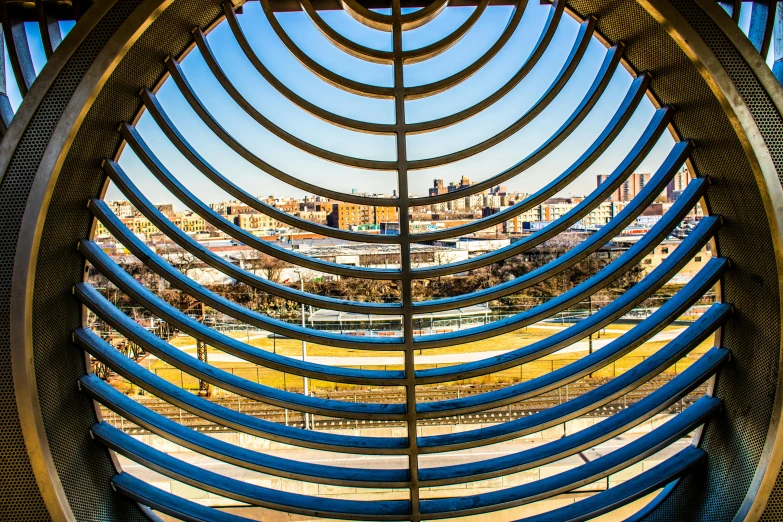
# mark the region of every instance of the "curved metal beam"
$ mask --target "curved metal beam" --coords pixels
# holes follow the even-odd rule
[[[415,278],[422,279],[458,273],[482,267],[520,254],[544,243],[578,222],[605,201],[634,171],[641,163],[656,144],[667,128],[674,112],[665,108],[658,109],[642,135],[629,153],[606,181],[599,186],[586,198],[570,211],[544,228],[512,244],[469,259],[436,266],[418,268],[413,271]],[[691,153],[693,146],[691,142],[678,142],[672,149],[659,170],[660,178],[673,176]]]
[[[355,0],[340,0],[342,7],[348,14],[361,23],[374,29],[391,32],[393,24],[393,17],[372,11],[363,6]],[[427,23],[433,19],[444,9],[448,6],[450,0],[434,0],[423,8],[417,11],[404,15],[399,15],[401,30],[410,30],[421,26]]]
[[[403,64],[413,64],[425,61],[441,54],[451,48],[463,38],[475,25],[489,4],[489,0],[479,0],[474,10],[465,22],[445,37],[438,41],[428,45],[419,48],[408,50],[402,50],[401,55]]]
[[[122,135],[143,163],[160,182],[182,202],[208,222],[232,237],[262,252],[276,257],[284,261],[315,270],[351,277],[370,279],[392,280],[399,278],[399,270],[377,268],[356,267],[318,260],[293,251],[287,250],[259,239],[221,216],[197,197],[176,179],[152,152],[138,133],[136,129],[124,123],[121,127]],[[109,171],[118,169],[119,165],[111,160],[106,160],[104,166]]]
[[[364,46],[344,36],[329,25],[314,8],[310,0],[299,0],[302,8],[312,22],[325,38],[342,51],[354,57],[373,63],[387,64],[392,63],[394,59],[392,51],[384,51]],[[481,0],[466,21],[444,38],[427,46],[402,52],[403,63],[417,63],[429,59],[446,51],[454,45],[474,26],[489,4],[489,0]]]
[[[280,477],[317,483],[364,488],[372,487],[393,488],[404,487],[408,478],[407,470],[399,469],[363,469],[326,465],[310,462],[303,462],[266,454],[231,444],[184,426],[142,405],[112,387],[91,373],[81,378],[79,382],[81,390],[87,393],[104,406],[141,427],[169,441],[211,458],[242,468]]]
[[[128,339],[142,347],[149,353],[184,372],[238,395],[278,407],[317,414],[343,418],[375,420],[404,420],[405,404],[386,404],[351,402],[314,397],[278,389],[241,378],[231,373],[208,364],[188,354],[157,337],[125,314],[113,306],[90,285],[82,283],[75,286],[75,294],[80,301],[101,319]]]
[[[595,313],[573,325],[546,338],[526,346],[491,358],[440,368],[419,370],[415,373],[418,384],[429,384],[454,381],[477,377],[512,368],[553,353],[570,345],[605,327],[632,309],[662,287],[677,272],[684,263],[681,259],[677,264],[659,267],[632,288]],[[694,284],[702,285],[705,292],[712,284],[716,283],[728,267],[728,260],[721,258],[714,258],[702,269],[694,280]]]
[[[672,229],[670,221],[661,220],[642,240],[636,243],[615,261],[586,281],[546,303],[529,310],[489,324],[461,331],[439,334],[419,336],[414,339],[416,348],[424,349],[447,346],[480,340],[503,333],[514,331],[544,319],[577,303],[596,292],[618,278],[627,270],[638,263],[662,240],[669,235]],[[688,250],[692,250],[694,254],[709,240],[720,225],[720,219],[714,216],[703,218],[696,228],[680,246],[688,245]]]
[[[240,432],[274,441],[306,448],[342,453],[357,454],[407,454],[407,438],[379,437],[364,437],[348,435],[341,435],[300,429],[257,418],[219,405],[204,398],[184,390],[159,377],[126,357],[88,329],[81,328],[74,331],[74,341],[88,353],[126,379],[152,394],[188,412],[215,423]]]
[[[393,351],[401,348],[401,340],[384,337],[360,338],[315,330],[282,321],[243,307],[202,287],[187,277],[145,246],[139,259],[148,267],[175,286],[194,298],[240,321],[271,332],[299,339],[308,340],[329,346],[367,350]],[[134,289],[141,286],[100,249],[90,247],[90,242],[81,242],[79,248],[100,273],[111,279],[118,285],[123,285],[128,293],[138,294]]]
[[[354,168],[390,171],[397,167],[395,161],[372,160],[343,155],[311,144],[297,137],[281,128],[267,118],[242,96],[240,92],[234,87],[217,62],[209,46],[199,28],[192,33],[205,61],[218,82],[240,108],[257,123],[277,138],[304,152],[327,161]],[[170,57],[165,62],[172,78],[185,98],[197,114],[205,121],[214,119],[195,92],[175,59]]]
[[[411,199],[411,206],[425,206],[450,201],[487,190],[510,179],[534,165],[554,150],[569,136],[587,116],[594,105],[600,97],[601,93],[591,90],[576,109],[557,131],[534,151],[519,162],[503,171],[477,183],[472,184],[469,188],[448,193]],[[641,99],[645,94],[649,81],[649,75],[641,74],[632,82],[627,95],[624,101]],[[624,102],[621,106],[630,111],[634,110],[639,101],[635,101],[626,106]]]
[[[506,441],[533,434],[582,416],[620,397],[644,384],[674,364],[699,345],[690,337],[687,342],[678,337],[660,350],[626,372],[604,384],[578,397],[548,409],[526,417],[475,430],[423,437],[419,437],[418,441],[421,453],[439,453],[474,448]],[[725,349],[713,348],[692,364],[687,370],[700,371],[700,376],[693,382],[704,382],[730,360],[730,353]]]
[[[363,370],[313,363],[266,351],[241,342],[206,326],[170,305],[117,266],[113,265],[104,256],[99,246],[91,242],[81,242],[79,248],[86,258],[101,268],[106,270],[105,276],[123,292],[151,312],[179,330],[208,345],[254,364],[281,372],[333,382],[362,385],[385,386],[403,385],[405,378],[405,371]],[[114,314],[116,307],[106,299],[97,299],[90,294],[91,306],[109,310]]]
[[[49,15],[47,11],[47,7],[44,0],[35,0],[36,14],[37,14],[42,43],[47,60],[50,58],[63,39],[60,30],[59,23],[57,19]]]
[[[325,82],[335,87],[350,93],[371,98],[384,98],[389,99],[394,97],[394,88],[377,86],[354,81],[337,74],[323,66],[311,58],[296,45],[280,24],[275,15],[268,0],[259,0],[263,10],[274,32],[290,53],[305,67],[316,76]]]
[[[9,5],[4,2],[0,9],[0,15],[2,15],[2,22],[7,50],[17,85],[22,96],[26,96],[36,78],[36,73],[33,64],[25,27],[23,22],[11,12]]]
[[[667,303],[673,305],[663,307],[629,331],[600,349],[574,362],[547,374],[518,384],[480,394],[472,395],[463,398],[429,402],[417,405],[417,412],[420,418],[437,418],[474,413],[523,401],[556,389],[578,380],[614,362],[647,342],[667,327],[697,302],[716,280],[712,279],[709,286],[695,286],[691,289],[702,290],[699,294],[691,293],[679,295]],[[727,305],[715,305],[681,334],[688,341],[697,345],[714,333],[728,317],[731,307]]]
[[[372,123],[348,118],[335,114],[316,105],[295,93],[268,70],[248,41],[238,20],[231,1],[227,0],[224,4],[224,12],[228,23],[233,35],[248,61],[252,64],[262,77],[282,95],[296,106],[322,120],[346,129],[359,131],[372,134],[392,134],[396,132],[393,124]]]
[[[413,309],[421,313],[453,309],[486,302],[518,292],[533,285],[553,277],[587,257],[609,242],[644,211],[647,207],[665,188],[684,160],[685,154],[679,154],[674,150],[674,161],[667,161],[656,175],[656,179],[616,216],[580,244],[551,261],[538,268],[492,287],[453,297],[416,302]],[[706,182],[701,181],[689,193],[683,193],[683,199],[680,204],[672,207],[673,212],[682,219],[696,205],[706,189]],[[534,234],[529,237],[539,244]],[[653,188],[661,188],[656,193]],[[676,227],[676,223],[672,222],[672,227]]]
[[[514,89],[530,72],[535,67],[546,50],[557,29],[565,7],[565,2],[561,0],[556,0],[552,10],[551,9],[543,30],[531,54],[520,67],[517,71],[505,84],[490,95],[473,105],[455,113],[437,119],[415,123],[406,124],[406,130],[408,134],[417,134],[447,127],[463,121],[483,111],[501,99]],[[591,40],[597,21],[592,17],[588,17],[581,25],[570,54],[581,56]]]
[[[287,512],[312,516],[340,518],[355,520],[398,520],[409,512],[409,501],[357,501],[308,496],[259,486],[212,472],[171,456],[143,443],[107,424],[95,424],[92,429],[92,435],[107,447],[132,460],[163,475],[197,488],[249,504]]]
[[[600,458],[554,476],[518,486],[482,494],[444,499],[422,500],[421,505],[422,518],[427,520],[479,514],[526,504],[552,497],[596,481],[639,462],[664,448],[706,422],[720,410],[722,400],[712,397],[704,397],[684,411],[651,432]]]
[[[588,448],[592,448],[637,426],[643,422],[664,411],[702,384],[704,375],[699,366],[692,371],[687,370],[637,402],[606,419],[585,429],[551,442],[512,454],[469,463],[420,469],[421,485],[430,486],[440,486],[488,479],[513,473],[521,472],[572,456]]]
[[[232,137],[226,133],[220,136],[237,154],[249,163],[263,172],[285,183],[310,193],[345,202],[374,206],[388,206],[395,207],[399,206],[399,200],[395,198],[374,198],[350,194],[332,190],[301,180],[274,167],[251,152]],[[189,144],[174,125],[158,101],[156,96],[150,91],[144,91],[142,97],[145,107],[164,133],[183,155],[190,159],[196,157],[197,153],[193,147]],[[222,128],[215,120],[208,120],[214,123],[213,131],[221,132]]]
[[[136,206],[144,216],[168,237],[194,256],[207,264],[229,276],[252,287],[279,297],[321,308],[350,312],[386,315],[399,315],[401,307],[399,303],[385,303],[359,302],[312,294],[271,281],[239,268],[223,258],[216,255],[182,231],[156,209],[136,190],[125,191],[121,184],[115,182],[131,201],[138,201],[145,204]],[[92,199],[88,204],[93,213],[112,235],[135,255],[141,258],[145,257],[145,246],[141,240],[133,234],[109,208],[103,200]],[[116,179],[121,180],[126,176],[118,171],[113,173]],[[150,211],[149,215],[144,212]]]
[[[405,99],[417,99],[431,96],[452,88],[471,77],[488,63],[505,45],[517,29],[526,8],[528,0],[517,0],[514,9],[506,27],[494,44],[479,58],[463,69],[443,79],[430,83],[412,87],[404,87],[404,93]]]
[[[127,497],[141,504],[171,516],[191,522],[254,522],[247,518],[235,515],[190,501],[151,485],[147,482],[140,480],[127,472],[123,472],[112,478],[112,487]]]
[[[513,123],[495,135],[480,142],[464,149],[437,157],[408,161],[408,170],[414,170],[432,168],[456,162],[468,158],[486,150],[504,141],[523,128],[544,110],[565,85],[575,70],[580,57],[572,54],[554,81],[546,92],[529,110]],[[566,125],[562,126],[553,136],[558,142],[562,142],[583,120],[592,109],[607,87],[622,57],[623,45],[616,45],[609,50],[595,79],[582,102],[569,119]]]
[[[652,468],[640,474],[609,489],[568,505],[537,515],[520,519],[516,522],[549,522],[554,519],[563,522],[579,522],[596,518],[606,513],[616,510],[676,481],[702,464],[707,459],[707,453],[703,450],[694,446],[690,446]]]

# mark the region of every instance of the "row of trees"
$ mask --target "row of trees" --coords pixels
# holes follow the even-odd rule
[[[413,281],[413,300],[425,300],[458,296],[498,285],[534,271],[562,255],[575,246],[573,242],[559,238],[524,254],[458,275]],[[566,292],[605,267],[616,257],[609,252],[598,252],[556,275],[493,304],[502,307],[525,306]],[[382,281],[348,278],[335,278],[304,282],[306,290],[315,294],[358,301],[388,302],[399,301],[402,292],[398,281]],[[212,291],[250,309],[281,317],[298,315],[298,303],[279,298],[245,284],[216,282],[205,286]],[[128,263],[124,268],[134,277],[178,309],[199,314],[201,306],[194,298],[172,286],[141,263]],[[273,282],[298,287],[300,282],[281,281],[282,273],[290,265],[274,257],[262,254],[242,259],[244,268]],[[594,296],[595,302],[608,301],[629,289],[644,276],[644,269],[637,264]],[[93,272],[90,277],[98,288],[104,289],[105,295],[119,306],[131,308],[135,314],[146,315],[128,297],[120,293],[97,273]],[[185,274],[198,267],[192,255],[184,251],[171,251],[165,252],[164,257]]]

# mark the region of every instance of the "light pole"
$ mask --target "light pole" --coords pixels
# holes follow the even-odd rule
[[[301,325],[304,329],[306,327],[305,312],[305,304],[301,302]],[[303,380],[304,395],[309,396],[309,378],[304,375]],[[303,293],[304,291],[304,282],[301,270],[297,269],[294,271],[298,274],[300,281],[300,288]],[[309,429],[310,423],[309,413],[305,412],[304,415],[304,429]],[[302,339],[302,361],[306,361],[306,341]]]

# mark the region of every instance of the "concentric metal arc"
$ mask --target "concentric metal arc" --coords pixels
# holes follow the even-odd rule
[[[402,49],[403,32],[426,26],[459,1],[434,0],[407,14],[400,0],[391,1],[391,15],[372,10],[381,6],[357,0],[340,0],[339,7],[361,24],[390,34],[391,51],[378,51],[346,38],[321,16],[324,0],[260,0],[260,9],[282,49],[307,69],[317,84],[327,84],[357,96],[390,100],[396,113],[394,123],[376,123],[340,116],[306,99],[271,72],[246,37],[240,6],[228,0],[202,0],[211,17],[202,19],[193,11],[177,10],[176,20],[190,25],[180,45],[146,57],[158,73],[132,91],[134,111],[118,111],[114,150],[78,149],[94,163],[92,173],[82,162],[83,174],[96,188],[50,200],[54,206],[77,199],[83,214],[98,223],[165,284],[238,323],[290,338],[341,349],[398,353],[401,369],[369,369],[333,366],[271,353],[216,330],[175,307],[115,262],[87,232],[67,246],[80,263],[69,304],[176,369],[241,397],[276,408],[379,425],[405,425],[397,436],[375,437],[301,429],[253,417],[184,390],[124,356],[86,324],[68,326],[73,346],[146,392],[197,417],[230,430],[302,448],[346,454],[398,456],[408,464],[402,469],[350,469],[322,463],[314,465],[248,450],[188,428],[131,399],[91,373],[77,375],[80,394],[155,435],[223,463],[272,476],[325,485],[405,491],[398,499],[375,501],[352,500],[278,491],[208,471],[168,455],[100,419],[88,425],[94,446],[106,448],[180,483],[248,505],[309,516],[357,520],[429,520],[484,514],[552,498],[618,474],[695,431],[696,443],[630,480],[568,506],[523,520],[583,520],[621,508],[662,487],[665,492],[638,517],[666,517],[666,497],[724,455],[698,437],[717,416],[726,424],[725,397],[718,393],[748,359],[734,359],[747,351],[734,332],[752,316],[736,282],[738,270],[766,304],[768,272],[749,275],[736,238],[755,222],[733,215],[742,205],[727,202],[720,163],[704,160],[716,155],[714,144],[686,124],[693,108],[650,90],[666,81],[630,63],[639,59],[638,35],[618,33],[615,12],[558,0],[552,3],[532,51],[497,89],[465,108],[429,121],[407,122],[406,101],[437,96],[484,72],[520,29],[529,1],[502,2],[511,7],[507,23],[486,50],[456,73],[420,86],[406,86],[404,64],[424,63],[453,49],[477,27],[496,2],[477,0],[470,15],[441,40],[417,49]],[[296,217],[258,199],[240,186],[178,129],[156,91],[168,79],[210,134],[259,172],[295,188],[336,201],[397,209],[399,235],[377,235],[328,227]],[[294,303],[341,312],[378,315],[402,325],[400,337],[364,337],[291,324],[243,306],[203,286],[178,269],[126,227],[99,195],[110,181],[145,217],[186,253],[242,285]],[[220,232],[260,253],[322,274],[395,283],[401,297],[395,302],[358,301],[319,295],[265,279],[217,255],[175,225],[119,164],[125,145],[173,196]],[[337,239],[399,248],[400,268],[361,267],[323,260],[258,238],[220,215],[183,183],[183,173],[155,155],[137,124],[144,111],[198,174],[245,205],[293,228]],[[747,158],[754,158],[752,189],[767,188],[761,200],[774,206],[780,193],[757,181],[775,172],[755,136],[770,135],[762,120],[742,119],[738,96],[716,67],[726,49],[767,55],[774,23],[755,6],[748,47],[727,29],[734,47],[710,42],[705,48],[691,31],[705,12],[716,24],[729,16],[698,1],[670,7],[657,0],[644,0],[642,8],[666,28],[703,76],[729,116]],[[686,162],[697,174],[670,209],[637,243],[579,284],[546,303],[478,327],[428,335],[414,329],[414,314],[431,314],[501,299],[556,277],[596,253],[643,213]],[[518,216],[565,190],[593,167],[620,138],[646,97],[656,106],[644,130],[605,181],[566,214],[510,246],[460,261],[419,268],[413,261],[413,245],[476,233]],[[242,143],[198,95],[198,85],[181,67],[189,52],[200,53],[217,85],[252,122],[297,151],[345,167],[397,174],[397,197],[372,197],[343,193],[296,177]],[[411,212],[415,207],[448,203],[518,178],[561,149],[609,94],[609,83],[624,68],[634,74],[614,113],[579,157],[533,194],[508,209],[464,225],[435,232],[412,233]],[[26,104],[34,108],[60,71],[78,63],[57,60],[76,52],[91,30],[76,27],[73,37],[63,39],[58,22],[66,12],[97,28],[102,18],[82,5],[7,1],[0,10],[11,67]],[[454,275],[508,261],[566,233],[623,184],[667,132],[677,141],[643,190],[596,233],[544,265],[494,286],[447,298],[413,301],[413,288],[419,281]],[[242,94],[211,47],[209,31],[221,22],[260,78],[303,112],[349,132],[395,136],[395,160],[375,160],[336,152],[311,143],[279,125]],[[700,204],[707,214],[669,257],[622,295],[590,316],[546,338],[495,357],[437,368],[418,367],[416,356],[427,350],[486,340],[536,324],[586,300],[637,266]],[[412,197],[408,178],[492,151],[542,117],[567,89],[595,37],[608,44],[603,61],[564,121],[529,154],[467,189],[419,198]],[[83,262],[152,315],[199,342],[251,364],[290,375],[341,384],[403,390],[403,402],[346,401],[291,392],[249,380],[190,356],[147,329],[105,297],[84,274]],[[659,309],[599,350],[547,374],[503,388],[452,399],[425,401],[422,387],[487,376],[539,360],[589,337],[645,302],[709,244],[714,256]],[[463,123],[502,103],[538,69],[566,14],[580,21],[562,66],[537,100],[503,129],[462,149],[437,156],[411,159],[406,139]],[[549,393],[615,363],[674,323],[716,286],[721,299],[657,352],[623,374],[557,406],[508,422],[440,435],[419,433],[424,421],[441,421],[493,410]],[[479,448],[529,435],[589,414],[656,379],[673,364],[690,355],[690,366],[643,399],[589,428],[518,453],[463,464],[423,466],[419,456]],[[131,0],[117,0],[115,21],[122,21],[125,41],[112,40],[79,81],[84,107],[60,111],[75,119],[59,136],[77,135],[97,97],[136,40],[183,1],[144,0],[137,9]],[[708,383],[707,392],[653,431],[606,455],[548,478],[479,494],[440,498],[423,489],[507,477],[575,455],[639,426]],[[377,86],[346,78],[319,63],[296,44],[275,15],[282,10],[301,10],[329,44],[357,59],[391,68],[393,85]],[[184,520],[246,520],[163,491],[118,468],[110,484],[121,497]],[[24,142],[23,123],[47,114],[23,107],[15,130],[7,95],[1,94],[2,173],[15,181],[14,144]],[[30,324],[33,293],[18,290],[14,294],[27,305],[15,308],[11,338],[24,338],[31,364],[33,335],[19,336]],[[45,56],[53,63],[36,79],[24,24],[36,20]],[[759,469],[752,490],[769,495],[772,471]],[[71,142],[61,144],[63,157],[46,156],[40,170],[64,164]],[[693,349],[712,338],[716,345],[697,358]],[[46,499],[49,510],[62,506],[63,495]],[[746,513],[759,509],[752,498],[737,509]],[[31,187],[33,202],[48,210],[50,193],[38,201]],[[769,74],[756,74],[769,93]],[[767,454],[781,458],[774,439]],[[735,2],[730,14],[737,22],[740,5]],[[24,268],[24,250],[13,266]],[[146,13],[143,22],[130,13]],[[45,230],[42,222],[27,229]]]
[[[577,380],[627,354],[673,322],[719,280],[727,265],[717,258],[661,310],[599,352],[551,374],[518,385],[457,400],[418,403],[416,386],[476,377],[534,361],[595,332],[640,303],[679,271],[713,236],[721,221],[716,216],[705,219],[673,256],[629,292],[591,318],[545,340],[502,357],[435,370],[415,370],[414,350],[449,346],[496,336],[538,322],[586,298],[624,273],[668,235],[704,194],[705,180],[695,180],[664,219],[638,244],[589,280],[547,304],[480,328],[445,334],[413,336],[412,313],[446,310],[496,299],[550,278],[589,256],[634,220],[660,193],[693,150],[691,142],[678,143],[640,196],[590,240],[539,269],[493,288],[453,298],[412,303],[412,280],[453,274],[498,262],[532,249],[566,230],[603,201],[635,170],[666,130],[675,112],[670,108],[659,108],[635,146],[608,179],[572,211],[548,227],[507,248],[463,262],[415,270],[411,263],[411,242],[447,238],[478,231],[518,215],[568,186],[593,164],[621,132],[645,95],[650,79],[643,74],[636,78],[609,124],[575,163],[528,199],[496,216],[441,232],[414,235],[408,232],[411,206],[437,203],[474,193],[521,174],[556,149],[579,126],[599,100],[623,57],[622,43],[609,49],[591,87],[566,121],[543,145],[512,167],[460,193],[411,199],[407,185],[408,171],[449,164],[492,148],[533,122],[565,87],[583,56],[597,24],[593,17],[583,21],[566,62],[542,97],[516,121],[497,134],[463,150],[432,159],[408,160],[405,136],[460,123],[499,102],[535,68],[559,25],[566,3],[555,2],[533,52],[505,84],[478,103],[451,116],[416,124],[406,124],[404,100],[441,93],[477,73],[499,52],[517,29],[526,4],[516,4],[505,30],[485,54],[456,74],[423,87],[404,87],[402,64],[429,59],[447,50],[471,29],[488,6],[481,2],[467,21],[443,40],[420,50],[402,51],[401,31],[427,23],[447,6],[444,0],[404,17],[395,1],[392,16],[379,15],[349,0],[342,7],[369,26],[392,32],[393,51],[375,51],[350,41],[328,26],[307,0],[301,7],[328,40],[345,52],[370,62],[391,64],[395,72],[394,87],[373,87],[339,77],[299,50],[276,19],[268,1],[262,0],[262,8],[274,31],[290,53],[321,80],[357,95],[393,98],[398,122],[381,125],[349,120],[307,102],[274,77],[251,48],[230,2],[223,6],[232,33],[257,72],[290,101],[322,120],[354,131],[397,135],[397,160],[382,162],[343,156],[309,144],[274,124],[231,83],[200,28],[193,30],[193,40],[211,72],[232,100],[260,126],[303,152],[349,167],[398,171],[399,200],[350,196],[308,184],[271,166],[240,143],[203,104],[174,57],[165,60],[172,81],[214,135],[260,170],[296,187],[350,202],[398,207],[401,233],[395,236],[374,236],[311,224],[259,201],[211,165],[181,134],[151,90],[141,93],[144,106],[174,145],[208,179],[252,208],[290,225],[340,239],[401,245],[401,271],[351,267],[315,260],[266,243],[225,220],[189,191],[155,156],[132,124],[121,125],[122,137],[151,172],[176,197],[218,229],[258,250],[304,267],[345,276],[400,280],[403,300],[398,304],[352,302],[318,296],[272,283],[225,262],[176,228],[139,190],[115,160],[106,158],[104,172],[143,214],[176,243],[208,265],[262,291],[317,307],[403,317],[403,338],[359,338],[316,331],[267,318],[213,294],[179,272],[131,234],[101,200],[89,203],[94,215],[146,265],[183,292],[241,322],[294,338],[345,348],[402,351],[405,364],[403,371],[358,370],[314,364],[267,353],[205,327],[172,307],[129,276],[91,241],[81,242],[79,251],[113,284],[157,316],[206,344],[258,365],[301,376],[349,384],[404,387],[407,398],[403,405],[344,403],[282,392],[239,378],[184,355],[134,323],[87,284],[77,285],[76,296],[101,320],[153,354],[189,374],[250,399],[303,412],[354,419],[405,421],[409,436],[386,440],[290,431],[248,419],[189,396],[114,354],[109,346],[84,329],[75,337],[88,353],[139,386],[191,412],[234,429],[278,440],[284,432],[288,442],[304,447],[354,453],[408,454],[409,465],[406,471],[364,470],[353,476],[329,465],[303,469],[298,463],[237,450],[191,432],[121,396],[94,377],[82,378],[83,389],[105,406],[162,437],[227,462],[273,475],[327,484],[409,489],[408,501],[368,502],[320,500],[299,495],[280,495],[238,481],[203,474],[137,442],[104,423],[93,426],[93,435],[108,447],[173,479],[253,505],[304,514],[368,520],[421,519],[485,512],[552,496],[634,463],[652,450],[692,429],[713,413],[721,401],[705,397],[664,427],[606,459],[553,480],[473,498],[420,501],[418,488],[487,479],[526,470],[570,455],[621,433],[668,407],[710,377],[726,359],[727,351],[717,349],[655,394],[595,428],[520,454],[466,465],[418,469],[418,454],[472,448],[521,436],[582,415],[653,378],[715,332],[730,314],[730,306],[717,305],[664,350],[634,371],[583,397],[530,418],[452,436],[416,436],[418,420],[456,416],[492,409],[539,395]],[[203,520],[204,508],[142,487],[124,472],[114,483],[119,490],[161,511]],[[640,488],[678,476],[685,466],[640,481]]]

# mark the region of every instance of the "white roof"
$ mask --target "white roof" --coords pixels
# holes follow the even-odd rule
[[[372,321],[377,322],[392,320],[399,320],[400,316],[388,315],[366,314],[347,312],[343,312],[325,309],[320,309],[310,314],[308,320],[311,322],[327,322],[331,323],[348,322],[368,322]],[[465,316],[485,315],[492,311],[487,305],[473,305],[471,306],[443,311],[436,312],[429,314],[414,314],[413,318],[417,319],[436,318],[434,319],[455,318]]]

